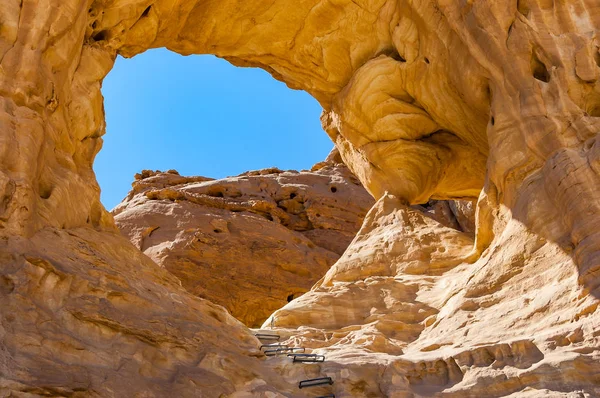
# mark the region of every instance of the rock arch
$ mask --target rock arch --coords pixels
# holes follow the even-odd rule
[[[415,23],[402,16],[408,11],[389,0],[362,6],[352,2],[333,3],[313,1],[293,5],[283,1],[267,5],[236,1],[219,4],[181,1],[93,2],[72,1],[60,4],[48,3],[50,13],[41,21],[33,3],[24,2],[22,7],[5,7],[5,50],[3,56],[6,131],[13,137],[6,145],[6,157],[5,196],[10,196],[3,217],[8,228],[18,231],[34,231],[46,225],[72,227],[86,224],[111,226],[98,200],[98,192],[90,166],[101,145],[104,126],[100,85],[118,53],[129,57],[152,47],[166,47],[182,54],[209,53],[222,57],[237,65],[262,67],[293,88],[306,90],[320,101],[325,110],[324,123],[333,139],[338,140],[344,156],[374,195],[379,196],[386,190],[401,193],[411,202],[421,202],[431,197],[476,196],[483,182],[486,145],[485,130],[486,98],[480,87],[453,81],[448,84],[413,58],[419,44],[404,42],[401,35],[415,35]],[[436,94],[441,87],[458,104],[459,118],[434,116]],[[436,173],[418,172],[415,165],[400,158],[422,158]],[[470,98],[467,102],[452,94],[452,83],[466,87]],[[389,56],[396,50],[395,39],[409,61],[400,63]],[[441,55],[432,63],[439,70],[447,69],[448,49]],[[482,82],[484,70],[469,56],[469,66]],[[19,157],[28,160],[20,165],[14,154],[27,145],[33,150]],[[366,101],[353,94],[365,86],[372,87]],[[420,39],[421,47],[434,46],[435,37]],[[416,86],[411,78],[415,73],[423,77],[425,84]],[[390,164],[404,170],[392,175],[386,170]],[[405,187],[397,187],[398,176],[408,181]],[[458,183],[456,173],[471,176]],[[27,126],[20,126],[17,120],[28,120]],[[462,79],[456,72],[450,79]],[[382,73],[389,76],[373,81]]]
[[[181,54],[210,53],[238,65],[262,67],[293,88],[306,90],[323,105],[322,123],[349,166],[374,196],[380,200],[367,221],[371,223],[358,243],[368,242],[383,221],[408,219],[404,232],[420,217],[404,206],[434,198],[479,197],[476,248],[458,262],[444,256],[430,276],[452,267],[464,269],[447,302],[421,294],[426,303],[412,303],[421,316],[402,339],[408,345],[392,349],[402,359],[373,366],[387,392],[418,390],[426,369],[436,370],[425,382],[443,387],[461,383],[464,371],[477,380],[476,385],[461,385],[480,397],[487,383],[472,366],[502,366],[529,369],[531,362],[505,358],[526,357],[540,361],[540,349],[570,352],[564,369],[530,377],[497,385],[516,393],[526,378],[531,388],[550,388],[560,392],[600,385],[588,348],[597,347],[599,222],[599,95],[598,36],[600,13],[595,0],[493,2],[425,0],[246,1],[138,0],[7,0],[0,7],[0,243],[2,314],[0,362],[5,375],[0,388],[56,394],[101,389],[103,377],[109,387],[168,391],[196,383],[219,387],[220,391],[291,391],[289,385],[253,359],[253,339],[220,309],[189,297],[167,276],[112,234],[114,223],[101,205],[91,163],[101,146],[104,124],[100,88],[118,53],[129,57],[153,47],[166,47]],[[334,282],[356,283],[349,290],[362,289],[370,276],[393,277],[425,268],[407,266],[405,252],[386,263],[379,257],[346,259],[333,268],[319,287],[328,298]],[[445,349],[445,336],[460,341],[465,325],[476,335],[494,342],[510,325],[514,333],[534,333],[535,339],[458,353],[456,345]],[[283,326],[309,320],[316,311],[300,299],[292,301],[277,317]],[[72,355],[66,372],[50,373],[58,351]],[[403,281],[392,301],[414,300],[413,284]],[[154,321],[174,326],[148,332],[149,321],[135,317],[139,307]],[[349,301],[345,320],[364,319],[357,302]],[[529,325],[509,314],[533,306]],[[489,329],[470,326],[468,314],[474,313]],[[510,300],[505,290],[521,291],[522,305]],[[219,342],[210,335],[215,328],[224,328],[227,338]],[[129,387],[115,369],[136,377]],[[112,362],[107,353],[114,343],[121,350]],[[543,283],[561,287],[546,298]],[[76,354],[80,346],[90,348],[94,358]],[[374,346],[392,350],[377,336]],[[318,308],[325,316],[336,302]],[[469,337],[464,344],[478,345],[477,337]],[[504,315],[501,323],[492,318],[493,312]],[[419,224],[426,231],[432,222],[426,220]],[[397,242],[413,238],[398,234]],[[256,380],[270,380],[268,388]],[[228,373],[237,377],[224,383]]]

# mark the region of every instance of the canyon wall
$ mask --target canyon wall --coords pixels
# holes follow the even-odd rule
[[[0,390],[4,394],[59,396],[193,396],[298,396],[297,379],[328,373],[336,380],[331,388],[341,396],[552,396],[599,396],[600,283],[599,190],[600,66],[599,43],[600,6],[596,0],[445,1],[441,0],[246,1],[141,0],[5,0],[0,6],[0,329]],[[100,85],[118,54],[130,57],[153,47],[165,47],[182,54],[214,54],[240,66],[260,66],[292,88],[309,91],[323,106],[322,125],[337,146],[345,163],[377,201],[348,250],[312,290],[274,314],[273,323],[285,339],[327,354],[326,363],[305,367],[281,358],[264,358],[249,330],[218,306],[187,293],[172,275],[149,260],[117,232],[112,216],[102,207],[92,165],[105,131]],[[475,238],[439,223],[414,206],[432,199],[477,199]]]

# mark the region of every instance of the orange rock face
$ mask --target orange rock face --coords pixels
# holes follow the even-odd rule
[[[372,198],[343,164],[332,162],[318,165],[313,171],[289,172],[273,169],[250,172],[240,176],[217,180],[181,177],[173,173],[148,173],[140,175],[128,197],[113,210],[117,225],[123,234],[139,249],[180,279],[185,289],[191,293],[226,307],[231,314],[249,326],[259,327],[272,312],[309,290],[327,271],[344,251],[358,230],[366,213],[374,202]]]
[[[262,1],[136,0],[4,0],[0,8],[0,393],[10,396],[199,396],[261,397],[302,396],[297,383],[302,378],[330,375],[336,383],[316,391],[344,396],[547,397],[600,396],[600,187],[600,57],[599,52],[600,8],[597,0],[444,1],[440,0]],[[91,163],[101,147],[105,126],[100,88],[117,55],[132,56],[153,47],[165,47],[182,54],[215,54],[237,65],[262,67],[291,87],[311,93],[323,107],[322,123],[347,165],[377,201],[348,250],[313,289],[274,314],[273,323],[285,340],[327,355],[327,361],[316,365],[293,364],[287,357],[264,358],[249,330],[219,307],[184,290],[170,272],[157,266],[117,232],[113,217],[101,206]],[[459,229],[442,220],[440,211],[412,208],[433,200],[476,200],[474,237],[455,214]],[[181,192],[160,188],[154,201],[182,200]]]

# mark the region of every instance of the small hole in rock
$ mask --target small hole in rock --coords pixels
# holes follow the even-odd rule
[[[52,194],[53,188],[49,186],[40,186],[39,189],[39,194],[40,198],[45,199],[49,199]]]
[[[392,49],[387,55],[393,59],[400,62],[406,62],[406,59],[399,54],[395,49]]]
[[[589,111],[587,112],[589,116],[596,117],[600,117],[600,105],[596,106],[595,106],[589,109]]]
[[[297,196],[296,193],[291,193],[290,195],[290,199],[292,199],[296,197]]]
[[[517,8],[518,12],[527,17],[530,11],[529,2],[529,0],[517,0]]]
[[[292,301],[294,298],[294,294],[291,294],[287,296],[287,301],[288,303]]]
[[[430,62],[428,58],[426,57],[425,56],[424,60],[426,64],[429,64]]]
[[[95,41],[102,41],[107,40],[108,36],[108,32],[107,30],[103,30],[92,36],[92,39]]]
[[[152,7],[152,5],[151,5],[147,7],[143,12],[141,16],[141,18],[143,18],[147,16],[148,16],[149,13]]]
[[[333,186],[331,188],[330,186],[330,190],[332,193],[336,193],[337,192],[337,188]]]
[[[223,231],[219,229],[214,229],[213,232],[216,233],[220,233]]]
[[[492,126],[494,126],[495,122],[495,118],[492,116],[490,121]]]
[[[533,55],[531,63],[532,71],[534,77],[538,80],[546,83],[550,81],[550,75],[544,63],[543,63],[534,55]]]

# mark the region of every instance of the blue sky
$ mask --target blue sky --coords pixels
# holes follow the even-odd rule
[[[321,108],[315,100],[305,92],[292,90],[260,69],[235,67],[225,61],[212,56],[181,56],[163,49],[149,51],[132,59],[119,58],[103,84],[107,125],[103,148],[97,156],[94,167],[102,191],[101,200],[109,211],[124,198],[129,190],[135,174],[143,169],[163,170],[176,169],[183,175],[199,175],[217,178],[240,174],[245,171],[275,166],[284,169],[307,169],[327,156],[333,145],[321,127],[319,119]]]

